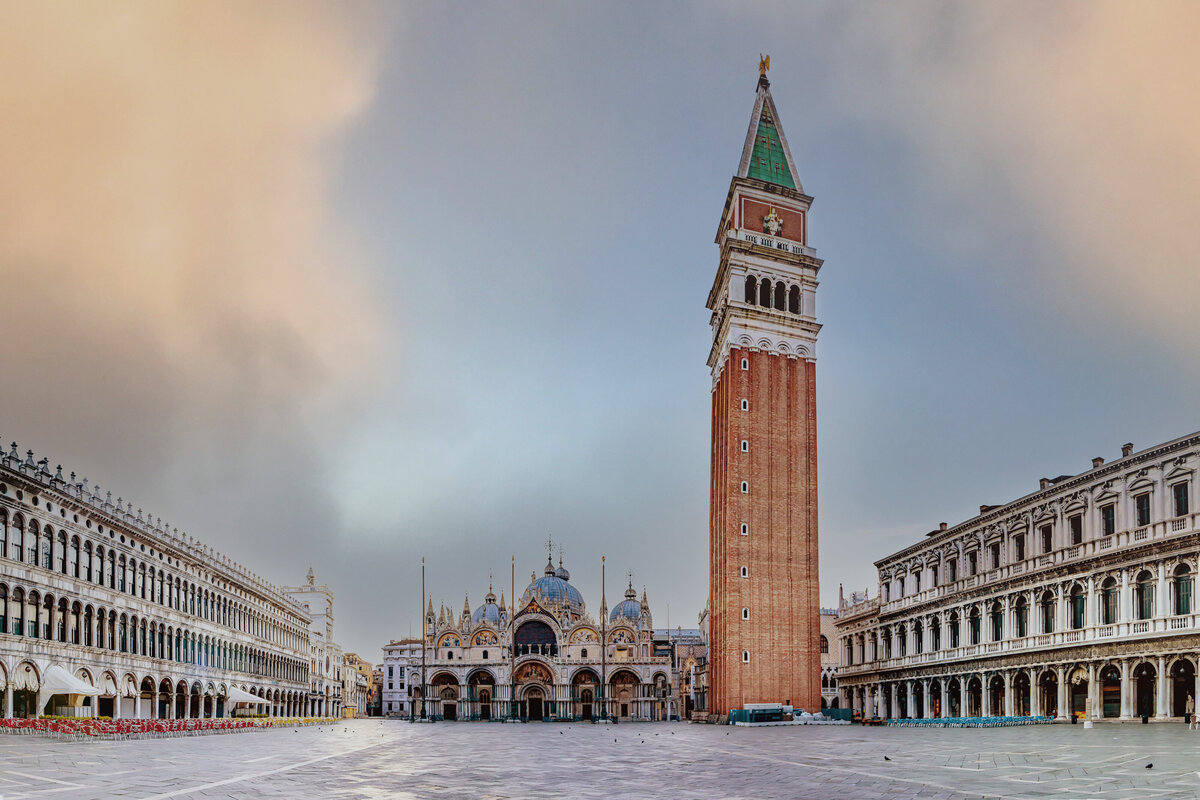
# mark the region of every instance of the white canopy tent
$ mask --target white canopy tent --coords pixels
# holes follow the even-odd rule
[[[233,703],[247,703],[266,704],[270,701],[258,697],[243,690],[236,686],[230,686],[227,695],[227,701]]]
[[[41,690],[44,697],[57,694],[69,694],[93,696],[101,695],[101,690],[82,679],[75,677],[59,665],[53,665],[46,670],[41,685]]]

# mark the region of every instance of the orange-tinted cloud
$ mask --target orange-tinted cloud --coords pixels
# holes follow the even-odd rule
[[[1200,333],[1200,316],[1195,313],[1196,262],[1191,246],[1200,212],[1200,97],[1193,86],[1200,71],[1200,50],[1192,41],[1200,23],[1200,7],[1189,3],[1093,3],[1060,6],[1033,3],[871,6],[872,13],[842,15],[844,71],[837,73],[850,114],[861,114],[902,133],[923,162],[925,180],[915,192],[949,191],[954,203],[994,212],[998,200],[1015,203],[997,214],[998,229],[1008,216],[1034,221],[1036,235],[1049,237],[1062,260],[1051,263],[1012,263],[1017,290],[1044,295],[1077,323],[1106,332],[1121,330],[1160,341],[1190,356],[1191,343]],[[985,246],[1018,249],[999,234]]]
[[[40,2],[7,6],[0,32],[0,209],[0,424],[60,446],[73,434],[90,454],[125,437],[136,437],[154,451],[157,436],[180,443],[193,430],[251,431],[314,409],[365,371],[381,316],[363,281],[361,263],[331,208],[330,186],[339,140],[373,98],[379,36],[334,6],[302,3],[181,2],[104,4]]]

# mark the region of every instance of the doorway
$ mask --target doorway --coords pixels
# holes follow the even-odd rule
[[[527,697],[528,713],[528,717],[530,721],[541,721],[544,715],[543,708],[543,699],[541,694],[531,694]]]
[[[457,718],[457,706],[456,702],[444,701],[442,705],[442,716],[445,721],[455,721]]]

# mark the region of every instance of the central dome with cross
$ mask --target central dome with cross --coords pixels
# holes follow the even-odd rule
[[[531,573],[531,581],[521,596],[520,601],[521,609],[536,600],[539,605],[548,610],[559,612],[564,608],[576,615],[582,615],[585,605],[581,593],[569,583],[570,575],[567,569],[563,566],[560,547],[559,567],[555,568],[552,559],[552,549],[548,554],[548,560],[541,578]]]

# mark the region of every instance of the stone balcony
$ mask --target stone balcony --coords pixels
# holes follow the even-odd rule
[[[1031,576],[1042,570],[1048,570],[1061,565],[1153,542],[1167,540],[1196,532],[1200,526],[1200,512],[1181,517],[1161,520],[1150,525],[1117,532],[1109,536],[1091,540],[1043,555],[1032,555],[1024,560],[981,573],[881,604],[879,612],[882,617],[914,606],[947,598],[977,587],[999,583],[1016,576]]]

